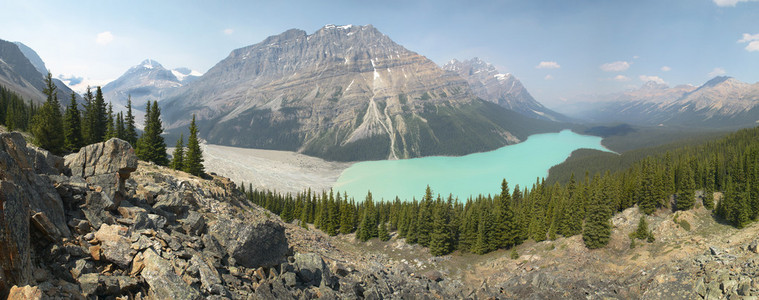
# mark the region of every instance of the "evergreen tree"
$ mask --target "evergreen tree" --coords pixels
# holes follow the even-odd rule
[[[603,198],[603,194],[602,190],[607,187],[595,189],[590,203],[589,204],[587,217],[584,229],[583,230],[583,240],[587,248],[594,249],[604,247],[609,241],[611,233],[611,224],[609,219],[611,215],[607,200]]]
[[[202,151],[199,144],[198,135],[198,129],[195,122],[195,115],[193,115],[189,130],[190,134],[187,145],[187,151],[184,164],[184,169],[186,172],[196,176],[201,176],[204,172],[204,167],[203,162]]]
[[[96,131],[95,133],[97,111],[93,94],[90,87],[88,86],[84,96],[85,103],[84,107],[84,111],[82,119],[82,135],[84,140],[84,144],[90,144],[98,142],[96,136]]]
[[[450,226],[451,217],[450,208],[447,204],[442,204],[440,200],[437,204],[434,212],[432,232],[430,236],[430,243],[429,247],[432,255],[438,256],[447,254],[453,251],[453,244]]]
[[[123,140],[126,140],[126,137],[124,123],[123,114],[124,113],[120,112],[117,114],[116,123],[116,137]]]
[[[511,194],[510,194],[507,181],[504,178],[501,184],[501,191],[496,209],[497,214],[496,223],[494,227],[496,240],[496,248],[503,248],[515,246],[518,238],[518,230],[515,221],[514,214],[511,207]]]
[[[72,92],[70,103],[66,110],[64,117],[64,130],[65,150],[69,152],[77,152],[84,144],[81,126],[81,118],[77,103],[76,102],[76,94]]]
[[[158,165],[168,165],[168,160],[164,139],[161,135],[163,131],[160,119],[160,110],[156,102],[151,103],[149,100],[146,107],[145,128],[144,133],[140,138],[137,143],[136,155],[142,160],[152,162]],[[184,160],[186,166],[188,159],[187,155]]]
[[[113,112],[112,105],[110,102],[108,105],[106,120],[106,129],[105,134],[104,141],[113,138],[117,137],[116,127],[114,123],[115,121],[113,116]]]
[[[124,121],[125,125],[124,134],[124,140],[128,142],[135,147],[137,142],[137,134],[135,124],[135,120],[132,111],[131,100],[131,96],[128,96],[127,109],[127,113],[126,117]]]
[[[180,133],[180,137],[178,140],[172,155],[173,156],[170,165],[170,167],[176,170],[183,170],[184,168],[184,152],[183,137],[183,133]]]
[[[686,163],[681,169],[680,173],[678,177],[679,181],[678,187],[678,192],[676,198],[676,204],[677,210],[688,210],[694,207],[694,203],[695,185],[693,172],[688,163]]]
[[[49,72],[45,79],[46,88],[42,91],[46,94],[47,99],[36,115],[34,115],[33,122],[32,133],[38,146],[49,151],[54,154],[60,154],[63,152],[65,143],[63,131],[63,122],[59,103],[56,92],[56,87],[52,80],[52,76]]]
[[[388,231],[384,222],[381,222],[378,229],[378,238],[382,241],[388,241],[390,238]]]
[[[645,216],[641,216],[636,230],[634,234],[634,237],[638,239],[643,239],[641,240],[647,239],[649,234],[648,225]]]
[[[94,122],[92,130],[94,134],[93,139],[93,143],[105,141],[108,125],[109,116],[106,103],[105,102],[102,91],[100,85],[96,89],[94,103],[95,115],[93,120]]]

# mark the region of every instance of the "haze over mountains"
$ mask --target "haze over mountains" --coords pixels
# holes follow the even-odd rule
[[[624,122],[641,125],[655,125],[684,126],[706,128],[723,128],[751,126],[759,121],[759,83],[749,84],[731,77],[718,76],[697,87],[690,85],[680,85],[673,87],[653,82],[649,82],[637,89],[610,95],[602,96],[603,102],[591,103],[578,103],[574,105],[580,109],[572,115],[589,121],[602,123],[611,122]]]

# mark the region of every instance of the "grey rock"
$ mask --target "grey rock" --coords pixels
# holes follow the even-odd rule
[[[86,205],[82,212],[95,229],[99,228],[103,224],[111,224],[115,223],[115,219],[107,208],[116,205],[103,193],[94,191],[87,194],[86,201]]]
[[[149,220],[152,223],[152,227],[156,229],[160,229],[165,227],[167,223],[168,222],[166,218],[162,216],[154,214],[148,214],[147,216]]]
[[[247,220],[231,219],[225,216],[222,216],[209,227],[209,234],[213,236],[221,245],[229,256],[235,259],[239,265],[249,268],[255,268],[261,266],[275,266],[283,261],[288,250],[288,243],[285,234],[284,227],[280,224],[268,219]]]
[[[78,153],[68,155],[64,157],[65,161],[65,166],[71,169],[72,175],[77,175],[86,179],[91,176],[98,175],[118,173],[121,179],[128,179],[131,172],[135,171],[138,165],[138,161],[133,149],[129,143],[119,139],[113,138],[107,141],[86,146],[80,149]]]
[[[91,261],[84,259],[78,259],[70,270],[71,275],[75,278],[79,278],[82,274],[94,272],[94,265]]]
[[[190,211],[187,217],[182,222],[182,227],[187,234],[199,236],[204,232],[206,225],[203,215],[195,211]]]
[[[51,242],[57,242],[61,237],[61,233],[53,223],[48,219],[47,215],[43,212],[38,212],[33,215],[31,219],[31,224],[46,238]]]
[[[117,209],[126,196],[124,184],[124,181],[120,179],[118,173],[112,173],[108,174],[104,174],[94,175],[86,178],[87,183],[91,186],[100,187],[96,190],[100,192],[110,201],[108,206],[104,208],[108,210],[113,210]]]
[[[332,276],[331,272],[319,254],[311,253],[295,253],[295,260],[294,264],[298,277],[303,284],[309,286],[327,286],[333,289],[337,289],[337,279]]]
[[[131,243],[126,236],[128,228],[120,225],[110,225],[104,224],[95,234],[96,238],[101,241],[102,256],[107,260],[116,264],[123,269],[126,269],[133,260],[133,255],[130,255],[131,250]]]
[[[57,175],[63,173],[65,168],[64,163],[64,159],[58,156],[54,155],[48,151],[34,146],[30,146],[27,148],[29,156],[33,162],[35,173],[40,174]]]
[[[197,268],[200,276],[201,282],[201,290],[207,293],[212,293],[215,285],[223,284],[221,278],[217,270],[207,263],[202,256],[202,254],[196,254],[191,258],[190,262],[193,268]],[[213,294],[219,294],[218,292]]]
[[[720,255],[722,253],[718,248],[711,246],[710,245],[709,250],[711,255]]]
[[[201,297],[198,291],[192,288],[177,275],[174,272],[170,262],[160,256],[152,249],[147,249],[143,252],[144,260],[144,268],[141,273],[142,276],[150,287],[149,291],[149,295],[156,299],[200,299]]]
[[[748,250],[749,251],[755,253],[759,253],[759,249],[758,244],[759,246],[759,240],[755,240],[749,244],[747,248]]]
[[[136,289],[139,286],[140,280],[127,276],[108,276],[95,273],[88,273],[80,276],[78,280],[83,294],[90,296],[100,295],[98,296],[116,295],[124,293],[128,291]]]

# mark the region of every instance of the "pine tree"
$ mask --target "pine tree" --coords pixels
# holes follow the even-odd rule
[[[176,170],[183,170],[184,168],[184,152],[183,137],[183,133],[181,133],[176,145],[174,151],[172,155],[173,156],[170,164],[170,167]]]
[[[153,162],[159,165],[168,165],[168,160],[164,139],[161,135],[163,131],[160,119],[160,110],[156,102],[151,103],[149,100],[146,107],[145,128],[144,133],[137,142],[136,154],[141,160]],[[187,161],[187,157],[185,157],[185,164]]]
[[[603,198],[603,189],[608,188],[605,186],[603,187],[598,187],[594,189],[592,198],[589,204],[586,222],[583,231],[583,240],[587,248],[594,249],[604,247],[609,241],[611,233],[611,224],[609,219],[611,214],[607,201],[609,200]]]
[[[84,144],[82,134],[80,113],[76,101],[76,94],[72,92],[70,103],[66,110],[64,117],[64,130],[65,150],[71,152],[77,152]]]
[[[96,89],[94,104],[95,111],[93,133],[94,131],[94,139],[93,143],[105,141],[106,133],[108,126],[109,115],[108,113],[107,106],[103,97],[103,95],[100,85]]]
[[[676,198],[676,204],[677,210],[688,210],[693,208],[695,200],[694,201],[695,188],[694,175],[689,163],[685,163],[678,177],[679,181],[678,185],[679,189]]]
[[[91,88],[88,86],[86,91],[84,97],[85,102],[83,115],[82,120],[82,135],[84,140],[84,144],[90,144],[98,142],[96,139],[96,134],[95,129],[96,125],[95,123],[97,112],[94,97],[92,93]]]
[[[109,102],[108,107],[106,119],[106,129],[105,134],[104,141],[113,138],[117,137],[116,127],[114,123],[115,121],[113,115],[113,111],[111,102],[110,104]]]
[[[382,241],[388,241],[390,238],[388,231],[384,222],[381,222],[378,229],[378,238]]]
[[[32,134],[38,146],[49,151],[54,154],[61,154],[64,149],[65,139],[64,141],[63,122],[60,107],[56,92],[56,87],[52,80],[52,76],[49,72],[45,79],[46,88],[42,91],[46,94],[47,99],[40,110],[33,118]]]
[[[123,114],[124,113],[120,112],[117,114],[116,123],[116,137],[123,140],[126,140],[125,130],[124,123]]]
[[[130,143],[134,147],[136,147],[137,139],[137,134],[135,124],[135,120],[132,111],[131,100],[131,96],[128,96],[127,109],[127,113],[126,117],[124,121],[125,125],[124,140]]]
[[[203,162],[202,151],[199,144],[198,135],[198,129],[196,125],[195,118],[194,114],[189,128],[190,134],[187,145],[187,151],[184,164],[184,169],[186,172],[196,176],[201,176],[204,172],[204,167]]]

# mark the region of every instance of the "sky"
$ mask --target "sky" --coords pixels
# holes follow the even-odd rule
[[[267,37],[292,28],[302,29],[310,34],[327,24],[371,24],[399,44],[428,58],[441,65],[454,58],[461,60],[477,57],[491,63],[502,73],[513,73],[537,100],[550,107],[581,98],[585,95],[610,93],[637,87],[650,80],[671,85],[686,84],[700,85],[715,76],[726,75],[751,83],[759,81],[759,0],[722,0],[550,1],[534,0],[514,1],[315,1],[74,1],[0,0],[3,16],[0,20],[0,39],[22,42],[36,51],[54,75],[83,77],[94,85],[103,85],[149,57],[169,68],[187,67],[204,73],[235,49],[258,43]]]

